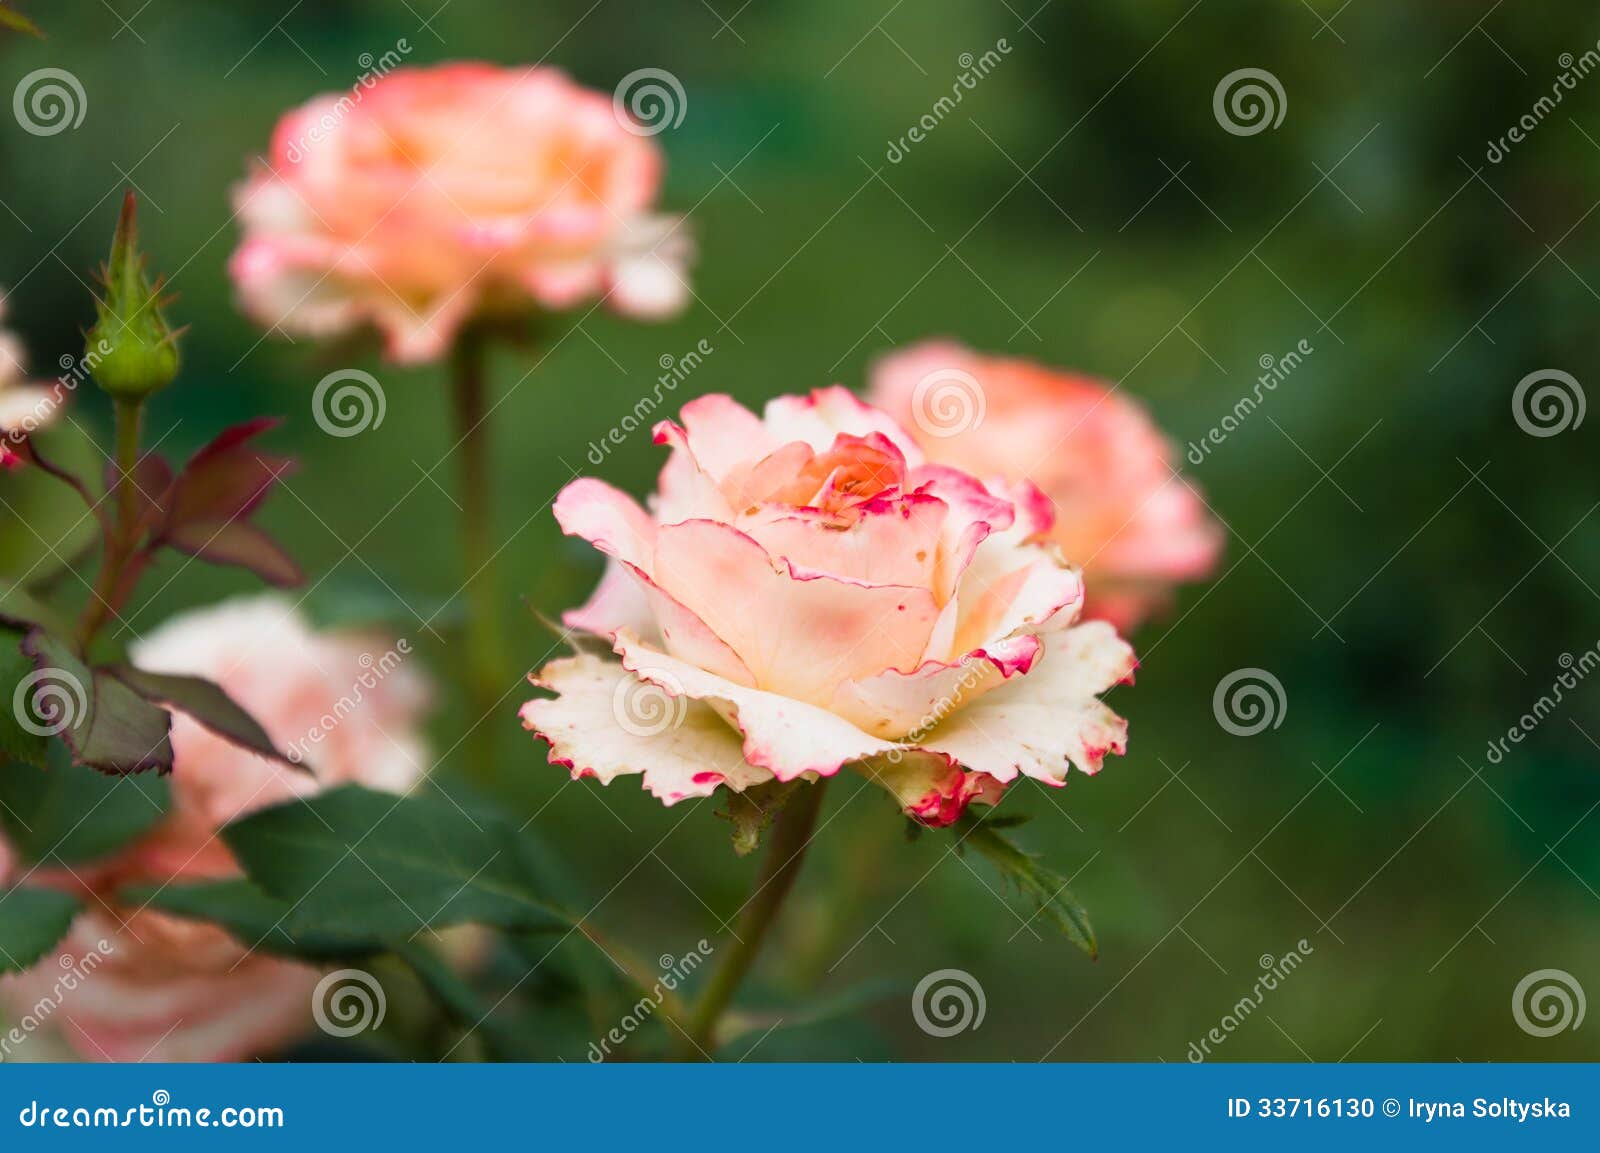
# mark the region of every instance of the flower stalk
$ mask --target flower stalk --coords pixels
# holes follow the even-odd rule
[[[778,816],[754,891],[743,907],[735,944],[714,971],[691,1017],[688,1033],[689,1058],[706,1059],[715,1050],[717,1026],[753,963],[794,884],[811,841],[828,780],[824,778],[797,790]]]
[[[491,448],[486,397],[489,329],[476,323],[461,331],[450,363],[457,450],[460,454],[462,583],[467,599],[465,680],[470,711],[467,745],[471,772],[481,777],[489,775],[494,762],[495,727],[490,720],[502,696],[505,664],[499,617],[499,597],[495,569],[489,484]]]

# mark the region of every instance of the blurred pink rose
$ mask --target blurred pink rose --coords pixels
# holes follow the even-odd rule
[[[1102,382],[1017,359],[986,357],[954,343],[929,341],[890,355],[874,366],[869,397],[901,420],[930,458],[983,477],[1033,481],[1048,495],[1056,514],[1051,536],[1071,563],[1083,566],[1088,600],[1084,615],[1130,629],[1170,600],[1172,583],[1206,578],[1219,559],[1225,535],[1195,490],[1175,474],[1173,450],[1139,404]]]
[[[390,355],[404,361],[432,360],[446,351],[460,325],[479,312],[519,311],[531,305],[561,311],[600,295],[621,313],[656,318],[680,310],[690,295],[684,277],[691,246],[676,220],[652,214],[664,164],[658,147],[613,109],[612,96],[580,88],[553,68],[504,69],[474,62],[402,69],[364,80],[347,93],[322,95],[286,115],[276,127],[269,153],[234,194],[245,235],[229,266],[245,310],[259,323],[313,336],[331,335],[368,322],[383,330]]]
[[[1126,725],[1096,695],[1133,675],[1132,650],[1103,622],[1070,628],[1083,598],[1079,577],[1050,546],[1030,542],[1049,528],[1050,506],[1032,485],[995,488],[953,469],[930,464],[890,417],[837,387],[771,401],[760,418],[724,395],[701,396],[655,430],[656,441],[672,447],[649,511],[597,479],[574,480],[558,497],[554,511],[564,531],[587,539],[610,558],[607,574],[589,603],[564,617],[568,625],[611,641],[621,663],[589,654],[553,661],[534,680],[560,696],[526,703],[523,724],[551,744],[550,760],[603,782],[633,772],[664,803],[769,781],[832,775],[849,764],[889,789],[909,815],[933,825],[950,824],[973,799],[992,803],[1019,773],[1061,785],[1070,763],[1091,774],[1125,745]]]
[[[53,421],[60,407],[58,389],[53,386],[26,382],[22,344],[9,332],[0,329],[0,471],[13,471],[25,465],[24,442],[29,434]],[[0,292],[0,320],[5,319],[5,295]]]
[[[84,892],[87,907],[56,951],[25,973],[0,983],[7,1005],[20,1015],[48,994],[62,973],[94,951],[104,958],[63,1002],[51,1019],[74,1050],[90,1060],[230,1061],[270,1052],[311,1028],[311,996],[321,974],[313,967],[256,953],[215,926],[119,904],[114,895],[128,884],[196,881],[237,875],[237,866],[216,832],[231,820],[263,807],[347,782],[401,792],[421,778],[427,760],[417,730],[428,696],[419,674],[408,662],[391,658],[396,642],[386,638],[313,633],[287,600],[267,594],[177,616],[132,647],[132,659],[146,670],[201,675],[214,679],[259,720],[281,749],[303,749],[317,779],[265,760],[222,740],[181,714],[173,717],[172,808],[158,827],[115,856],[88,866],[36,871],[27,879]]]

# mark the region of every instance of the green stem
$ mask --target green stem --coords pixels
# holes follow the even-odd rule
[[[470,710],[467,746],[470,770],[482,779],[492,771],[497,727],[494,716],[505,688],[498,592],[493,563],[493,543],[489,485],[490,447],[486,400],[486,372],[487,332],[471,325],[458,338],[452,361],[452,381],[462,502],[461,535],[464,589],[467,596],[466,681]]]
[[[104,555],[93,593],[79,624],[78,648],[86,654],[96,635],[117,607],[116,603],[124,569],[137,544],[138,524],[137,488],[133,474],[139,462],[145,398],[119,398],[115,401],[115,461],[118,473],[115,487],[116,517],[106,532]]]
[[[798,790],[779,815],[769,836],[769,846],[753,893],[747,901],[739,923],[736,943],[717,966],[692,1015],[689,1032],[695,1058],[714,1051],[716,1028],[755,959],[798,874],[813,833],[827,783],[826,779]]]

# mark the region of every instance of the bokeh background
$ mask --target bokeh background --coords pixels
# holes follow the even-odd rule
[[[1200,438],[1252,390],[1263,357],[1314,349],[1243,425],[1188,472],[1230,530],[1223,570],[1134,637],[1144,665],[1112,703],[1132,720],[1131,751],[1099,776],[1009,802],[1035,817],[1017,836],[1068,876],[1099,928],[1103,956],[1093,963],[1006,898],[995,876],[932,833],[909,842],[891,804],[873,788],[837,787],[798,892],[750,992],[785,1020],[753,1057],[1178,1060],[1253,987],[1263,958],[1311,945],[1303,965],[1214,1052],[1219,1059],[1580,1059],[1600,1056],[1598,1024],[1538,1039],[1514,1023],[1511,990],[1532,969],[1560,968],[1600,995],[1600,683],[1583,683],[1496,765],[1486,749],[1600,639],[1600,417],[1536,438],[1514,421],[1512,391],[1529,372],[1556,368],[1595,388],[1600,293],[1600,75],[1585,76],[1496,164],[1485,154],[1600,36],[1593,5],[1462,0],[1150,0],[1137,4],[953,0],[578,0],[507,5],[477,0],[221,4],[169,0],[75,0],[26,6],[50,39],[0,38],[0,88],[43,66],[69,68],[89,98],[80,128],[40,139],[0,116],[0,273],[13,325],[43,368],[77,349],[122,187],[138,187],[148,248],[181,295],[187,370],[151,414],[169,454],[186,454],[226,422],[275,411],[304,465],[264,515],[328,592],[387,605],[443,685],[434,744],[449,751],[465,722],[448,677],[459,657],[452,465],[442,374],[265,338],[233,310],[224,264],[237,239],[228,194],[286,107],[357,81],[363,54],[552,64],[605,91],[639,67],[669,69],[687,93],[683,122],[658,138],[671,159],[665,206],[688,213],[700,248],[693,309],[659,327],[580,312],[550,326],[540,345],[497,353],[494,476],[504,589],[551,616],[586,594],[599,558],[559,536],[548,502],[579,471],[645,492],[662,455],[641,432],[594,466],[587,452],[656,383],[661,357],[714,348],[672,399],[724,390],[749,403],[835,381],[861,387],[874,356],[935,334],[1104,376],[1146,403],[1179,447]],[[506,698],[490,800],[531,821],[598,902],[595,919],[650,957],[721,939],[756,867],[733,856],[712,802],[665,810],[630,784],[569,783],[515,723],[520,691]],[[311,389],[328,370],[352,365],[377,374],[388,400],[384,424],[350,440],[324,436],[311,417]],[[907,1000],[919,977],[944,966],[969,970],[987,992],[983,1025],[948,1039],[918,1030]],[[1245,66],[1270,70],[1287,98],[1282,124],[1251,136],[1226,133],[1212,110],[1218,81]],[[1244,667],[1268,670],[1285,688],[1280,724],[1248,738],[1225,731],[1212,711],[1217,682]],[[246,577],[190,566],[135,618],[136,627],[251,586]],[[1002,38],[1011,50],[937,127],[892,163],[888,148]],[[514,1006],[558,1055],[581,1056],[589,1035],[519,994]],[[550,656],[552,634],[515,604],[508,641],[526,667]],[[2,567],[27,566],[39,542],[9,511],[0,534]],[[56,497],[27,478],[6,481],[14,509],[43,523]],[[107,405],[86,390],[73,413],[84,429],[107,429]],[[451,754],[438,769],[447,788],[472,791]]]

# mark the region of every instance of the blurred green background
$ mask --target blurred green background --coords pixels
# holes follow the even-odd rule
[[[1559,368],[1594,387],[1600,304],[1600,76],[1586,76],[1497,164],[1485,154],[1600,36],[1593,4],[1378,3],[1158,0],[1133,4],[676,0],[494,4],[477,0],[224,5],[168,0],[25,4],[50,39],[0,38],[1,96],[34,68],[64,67],[81,79],[89,106],[79,129],[39,139],[0,117],[0,275],[14,326],[42,368],[77,349],[122,186],[139,188],[147,248],[181,294],[187,369],[151,414],[168,455],[185,455],[227,422],[268,411],[290,419],[276,439],[304,462],[264,516],[326,589],[395,589],[408,605],[397,622],[447,685],[461,647],[448,626],[461,602],[422,625],[456,591],[452,465],[428,472],[451,441],[442,373],[267,339],[233,310],[224,264],[237,239],[227,194],[284,109],[357,80],[361,57],[409,44],[408,63],[464,58],[554,65],[607,92],[635,68],[669,69],[688,95],[683,123],[657,137],[671,160],[664,206],[692,213],[698,303],[672,324],[642,327],[600,312],[553,326],[543,348],[497,353],[496,518],[505,588],[551,616],[584,597],[600,569],[592,551],[559,535],[547,504],[580,471],[644,493],[663,454],[638,433],[595,468],[585,454],[654,385],[661,356],[715,348],[673,399],[724,390],[749,403],[835,381],[860,387],[876,354],[935,334],[1120,381],[1182,446],[1219,423],[1273,358],[1306,341],[1315,351],[1191,476],[1231,530],[1223,571],[1133,638],[1144,659],[1137,685],[1111,698],[1133,724],[1130,755],[1056,793],[1030,786],[1008,805],[1036,816],[1018,837],[1071,877],[1103,941],[1095,963],[997,898],[998,880],[933,833],[909,843],[889,801],[842,780],[787,917],[763,958],[751,998],[796,1007],[888,979],[892,994],[810,1027],[795,1007],[754,1057],[1179,1060],[1302,937],[1311,956],[1214,1054],[1221,1059],[1576,1059],[1600,1057],[1600,1027],[1533,1038],[1514,1023],[1511,990],[1531,969],[1562,968],[1600,995],[1600,684],[1584,683],[1498,765],[1485,749],[1551,688],[1563,665],[1600,643],[1600,472],[1594,465],[1600,419],[1536,438],[1513,420],[1512,390],[1531,371]],[[733,857],[712,802],[666,810],[631,784],[570,783],[516,724],[517,692],[503,708],[496,798],[558,848],[599,904],[594,918],[650,958],[720,939],[757,866]],[[351,440],[323,436],[311,418],[310,391],[328,370],[354,365],[376,373],[388,397],[386,422]],[[945,966],[971,971],[988,995],[983,1026],[943,1040],[918,1030],[907,1001],[918,978]],[[1219,727],[1211,697],[1221,678],[1244,666],[1270,670],[1287,694],[1281,726],[1244,738]],[[1281,126],[1244,137],[1222,131],[1211,101],[1222,76],[1248,66],[1276,75],[1288,101]],[[887,150],[1001,37],[1012,50],[923,141],[891,164]],[[250,588],[248,578],[192,565],[134,623]],[[551,655],[551,634],[514,604],[509,644],[527,667]],[[15,509],[44,524],[57,498],[28,477],[4,481]],[[6,513],[5,569],[28,566],[39,541]],[[444,687],[433,736],[444,751],[462,730],[462,703]],[[108,406],[85,391],[73,415],[103,435]],[[551,1030],[551,1056],[576,1053]]]

